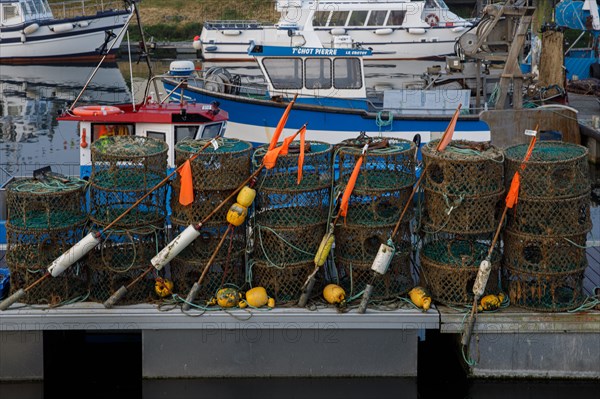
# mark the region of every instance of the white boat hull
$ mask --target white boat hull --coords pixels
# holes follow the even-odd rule
[[[63,61],[71,59],[96,59],[103,56],[97,49],[103,46],[105,41],[106,31],[111,31],[117,36],[107,43],[105,49],[113,48],[113,54],[118,48],[124,36],[119,34],[131,16],[129,13],[120,12],[100,17],[79,18],[67,23],[74,27],[66,30],[59,29],[51,30],[51,27],[64,26],[60,21],[47,22],[32,33],[27,34],[20,30],[0,28],[0,63],[20,63],[30,61]]]

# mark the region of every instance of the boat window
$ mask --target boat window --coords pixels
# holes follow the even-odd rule
[[[324,58],[317,58],[313,59],[307,59],[305,62],[305,86],[309,89],[329,89],[332,87],[331,74],[331,60]]]
[[[398,26],[402,25],[405,17],[406,11],[404,10],[393,10],[392,12],[391,10],[387,23],[388,26]]]
[[[214,138],[218,136],[220,132],[222,127],[222,123],[214,123],[216,124],[205,125],[201,138],[206,139],[210,139]]]
[[[368,25],[371,26],[383,26],[385,21],[386,17],[388,11],[371,11],[371,13],[368,21]]]
[[[197,133],[201,126],[195,125],[191,125],[187,126],[175,126],[175,143],[177,143],[186,138],[188,138],[195,139]]]
[[[330,11],[316,11],[313,18],[313,26],[326,26],[328,18],[329,18]]]
[[[162,132],[152,131],[147,131],[146,134],[148,138],[151,138],[156,139],[161,141],[166,142],[166,133]]]
[[[284,58],[265,58],[263,61],[263,65],[272,84],[275,89],[301,89],[303,86],[303,73],[302,60],[300,59]]]
[[[6,4],[2,6],[3,15],[2,18],[2,22],[4,23],[12,19],[17,19],[20,15],[18,4]]]
[[[111,125],[103,124],[94,124],[92,127],[93,134],[92,137],[92,142],[93,142],[102,137],[107,136],[125,136],[134,134],[134,125],[117,124],[119,125],[109,124]]]
[[[332,15],[328,26],[345,26],[349,13],[348,11],[335,11],[331,13],[333,14]]]
[[[357,89],[362,87],[362,78],[360,60],[355,58],[336,58],[334,61],[334,87],[338,89]]]
[[[368,11],[352,11],[348,22],[348,26],[364,26]]]
[[[26,20],[32,20],[41,18],[48,12],[47,8],[45,4],[45,0],[28,0],[24,3],[24,15]]]
[[[435,8],[438,9],[448,9],[448,7],[443,0],[426,0],[424,8],[429,9]]]

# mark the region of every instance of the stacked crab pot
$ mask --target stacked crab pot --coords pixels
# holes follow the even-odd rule
[[[524,169],[520,167],[527,145],[517,145],[506,149],[506,164],[507,176],[511,176],[519,169],[521,183],[518,200],[514,209],[509,210],[505,236],[504,267],[511,304],[536,311],[566,311],[578,307],[584,299],[583,292],[583,280],[587,262],[585,246],[587,233],[591,230],[589,168],[587,160],[587,148],[569,143],[549,141],[538,143]]]

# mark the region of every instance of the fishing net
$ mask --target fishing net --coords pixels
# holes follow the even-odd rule
[[[433,300],[446,305],[471,305],[474,298],[472,290],[481,262],[486,258],[491,241],[478,241],[477,237],[464,238],[440,237],[434,237],[432,241],[424,244],[420,252],[421,272],[421,279],[423,284],[429,288]],[[485,290],[484,295],[498,293],[500,289],[500,279],[501,255],[496,249],[492,254],[491,260],[492,268]]]
[[[85,194],[86,182],[75,178],[69,178],[65,181],[49,177],[43,181],[29,178],[16,178],[6,188],[8,218],[6,225],[7,246],[6,261],[10,271],[12,293],[27,287],[44,275],[52,262],[82,238],[84,226],[87,220],[87,215]],[[87,274],[78,262],[72,266],[59,276],[45,281],[31,289],[23,299],[24,303],[58,305],[72,299],[84,296],[87,292]]]
[[[539,312],[557,312],[575,309],[583,303],[585,296],[583,293],[583,282],[585,270],[585,266],[582,266],[576,270],[552,273],[548,272],[540,273],[518,270],[507,267],[505,281],[507,281],[509,297],[512,305]]]
[[[520,170],[521,165],[526,153],[528,146],[524,144],[510,147],[506,149],[506,176],[512,177],[519,169],[520,181],[519,200],[530,198],[560,198],[577,197],[590,191],[590,185],[588,155],[588,148],[579,145],[563,142],[546,141],[536,143],[530,159],[527,162],[524,170]],[[507,179],[506,185],[510,185],[511,181]]]
[[[387,138],[370,139],[370,145],[363,163],[353,191],[365,195],[385,192],[413,186],[416,180],[415,173],[415,155],[416,147],[413,142],[399,139]],[[345,187],[362,152],[362,143],[367,141],[360,141],[354,146],[348,146],[347,142],[337,147],[336,151],[339,168],[339,177],[336,184]]]
[[[91,272],[90,285],[90,300],[98,302],[104,302],[116,291],[122,286],[126,286],[143,273],[151,265],[150,261],[165,245],[165,237],[163,225],[164,221],[155,226],[134,227],[126,230],[112,229],[105,232],[103,242],[88,254],[87,262]],[[129,289],[127,294],[119,303],[124,304],[134,304],[148,302],[154,299],[154,284],[156,276],[151,273]]]
[[[592,226],[590,214],[590,193],[588,190],[585,194],[570,198],[555,199],[555,198],[519,198],[517,205],[512,209],[508,211],[508,218],[507,227],[513,231],[532,235],[555,236],[569,236],[583,234],[589,232]]]
[[[259,178],[259,182],[257,188],[259,192],[272,190],[283,193],[287,192],[294,193],[301,191],[315,190],[331,186],[332,176],[332,152],[333,148],[330,144],[314,141],[306,140],[302,179],[301,183],[297,185],[299,146],[297,142],[292,142],[289,148],[289,153],[285,155],[280,155],[274,168],[270,169],[263,169]],[[263,158],[269,146],[262,146],[257,148],[254,154],[254,167],[261,165]]]
[[[244,284],[244,252],[242,251],[227,253],[225,257],[217,257],[209,268],[200,285],[200,289],[196,298],[199,303],[203,304],[214,296],[219,289],[226,285],[232,285],[240,287]],[[178,293],[185,298],[193,286],[199,279],[208,262],[208,258],[202,259],[180,259],[179,257],[170,262],[170,268],[171,278],[174,284],[174,292]]]
[[[321,223],[308,224],[298,227],[296,226],[272,228],[267,225],[257,225],[254,234],[254,258],[257,260],[274,267],[283,267],[287,264],[293,264],[313,261],[320,244],[322,238],[326,232],[326,222],[319,222]]]
[[[85,193],[86,181],[70,177],[66,183],[54,178],[44,181],[28,178],[17,178],[7,185],[6,189],[7,211],[7,220],[10,225],[18,229],[37,230],[42,231],[67,228],[84,223],[87,219],[87,214]]]
[[[439,140],[433,140],[422,147],[422,156],[427,169],[424,183],[424,187],[431,191],[450,196],[456,196],[468,198],[473,197],[487,196],[504,191],[504,155],[501,149],[492,146],[488,143],[457,140],[451,142],[444,151],[435,151]]]
[[[291,305],[297,303],[302,292],[302,288],[309,275],[313,270],[314,264],[312,260],[309,262],[289,263],[279,266],[272,266],[266,263],[260,261],[256,261],[249,266],[248,274],[247,278],[251,281],[254,287],[260,286],[264,287],[269,295],[273,297],[278,305]],[[320,288],[315,283],[314,293]]]
[[[170,202],[172,212],[171,219],[175,224],[188,226],[190,224],[198,223],[208,216],[215,209],[231,194],[233,190],[194,190],[194,201],[190,204],[184,207],[179,201],[179,197],[181,188],[178,181],[173,181]],[[210,221],[223,224],[226,220],[227,214],[230,208],[236,201],[236,196],[233,196],[230,200],[219,209],[215,214],[211,216]],[[248,177],[247,174],[244,179]]]
[[[200,231],[200,236],[184,249],[177,257],[181,262],[187,261],[196,263],[199,262],[205,262],[212,256],[223,236],[227,232],[228,224],[225,222],[210,221],[203,225]],[[216,256],[218,258],[226,258],[229,254],[244,251],[246,246],[246,239],[245,228],[243,225],[232,229],[223,243]],[[173,236],[177,236],[190,225],[188,224],[180,224],[173,221],[172,224],[173,232]]]
[[[469,196],[440,193],[425,187],[424,192],[424,200],[423,219],[425,232],[433,233],[442,231],[460,234],[480,234],[494,232],[497,228],[504,205],[504,191],[488,195]]]
[[[337,276],[334,281],[343,287],[350,297],[354,296],[363,291],[371,281],[374,274],[371,268],[380,244],[386,242],[391,229],[382,229],[378,228],[365,232],[355,229],[356,239],[361,240],[370,235],[367,239],[366,248],[360,248],[365,252],[357,254],[356,246],[345,240],[352,239],[352,235],[344,234],[336,235],[336,254],[335,261]],[[371,298],[375,300],[391,299],[406,294],[414,284],[410,266],[410,255],[411,247],[409,242],[396,239],[395,244],[396,251],[391,261],[387,271],[383,276],[378,275],[374,282]],[[346,254],[343,250],[338,250],[338,245],[344,248],[352,248],[353,253]],[[377,245],[373,254],[373,248],[377,239]],[[340,242],[338,237],[344,237]]]
[[[586,264],[586,234],[581,234],[570,236],[547,236],[523,234],[507,229],[504,233],[504,265],[514,270],[538,273],[557,273],[578,270],[582,264]]]
[[[221,191],[234,190],[240,186],[250,174],[252,147],[252,143],[232,138],[220,138],[215,140],[219,149],[215,149],[212,145],[203,150],[198,155],[191,163],[194,190],[202,191],[207,190],[212,191],[217,190]],[[178,167],[199,151],[208,142],[204,140],[195,140],[188,138],[177,143],[175,147],[175,161]],[[177,183],[180,187],[180,175],[178,175]]]
[[[247,279],[254,286],[263,286],[280,304],[298,301],[305,280],[314,267],[314,257],[326,228],[331,197],[332,173],[332,156],[333,148],[330,144],[307,140],[302,171],[303,175],[301,183],[297,185],[299,146],[297,142],[292,143],[288,154],[279,156],[275,167],[271,170],[263,169],[258,179],[253,230],[253,258]],[[257,149],[254,155],[255,166],[260,165],[268,147],[263,145]]]
[[[399,218],[409,198],[412,191],[412,185],[405,188],[381,190],[376,190],[354,189],[349,200],[348,213],[344,221],[347,225],[376,226],[395,224]],[[403,218],[405,220],[411,220],[414,214],[413,207],[409,207]]]
[[[43,276],[52,262],[78,242],[82,238],[84,224],[73,225],[65,228],[40,230],[16,228],[7,222],[6,231],[8,245],[6,255],[6,262],[10,271],[10,282],[11,294],[27,287]],[[27,295],[21,301],[25,303],[36,304],[60,305],[66,301],[84,297],[88,293],[86,269],[79,263],[75,263],[60,275],[46,280],[29,290]]]
[[[166,143],[160,140],[138,136],[105,136],[94,142],[91,147],[92,159],[92,173],[90,179],[90,218],[97,224],[106,225],[112,222],[126,210],[148,193],[159,183],[166,178],[168,147]],[[166,216],[166,186],[163,186],[150,194],[125,217],[116,226],[124,228],[156,224]]]
[[[331,188],[328,186],[318,189],[303,191],[280,190],[264,189],[264,187],[258,187],[257,197],[255,203],[256,214],[255,216],[257,224],[267,226],[273,228],[300,227],[310,224],[314,224],[327,221],[329,210]]]

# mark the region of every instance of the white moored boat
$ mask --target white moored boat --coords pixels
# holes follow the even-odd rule
[[[296,46],[345,48],[360,47],[372,49],[373,59],[437,59],[453,53],[456,40],[473,24],[454,14],[442,0],[348,0],[344,1],[324,0],[278,0],[275,7],[282,14],[277,24],[267,25],[252,21],[206,21],[200,36],[195,37],[194,47],[202,51],[202,57],[207,61],[250,61],[247,52],[249,43],[276,46]]]
[[[0,0],[0,63],[63,62],[69,60],[81,60],[90,61],[104,56],[111,57],[123,39],[123,31],[133,14],[135,7],[133,1],[114,1],[94,2],[82,0],[48,4],[48,0]]]

